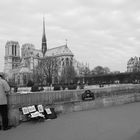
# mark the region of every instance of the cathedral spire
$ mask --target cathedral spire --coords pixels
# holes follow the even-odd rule
[[[66,43],[66,47],[67,45],[68,40],[66,39],[65,38]]]
[[[43,16],[43,29],[42,42],[42,49],[43,57],[44,57],[47,50],[47,43],[45,29],[45,20]]]

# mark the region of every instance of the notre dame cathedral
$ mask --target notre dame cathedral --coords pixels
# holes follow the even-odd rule
[[[33,72],[34,66],[36,66],[38,64],[38,60],[41,58],[46,57],[57,57],[58,60],[61,67],[65,66],[67,63],[73,65],[78,75],[80,74],[82,69],[83,69],[84,65],[75,60],[74,56],[70,49],[68,48],[67,44],[50,49],[47,48],[47,41],[45,31],[45,22],[43,19],[43,28],[42,43],[42,47],[40,50],[36,49],[34,45],[29,43],[23,44],[20,50],[20,46],[19,43],[16,41],[7,41],[6,45],[5,46],[5,60],[4,71],[9,79],[14,79],[14,82],[18,84],[16,85],[26,85],[27,83],[31,78],[31,76]]]

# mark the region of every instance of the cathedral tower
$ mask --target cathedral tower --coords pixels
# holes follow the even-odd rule
[[[7,41],[6,45],[5,46],[5,68],[4,69],[5,73],[8,73],[11,72],[9,71],[18,67],[20,63],[20,47],[18,42],[16,41]]]
[[[44,57],[47,50],[47,43],[45,31],[45,21],[43,17],[43,29],[42,42],[42,49],[43,57]]]

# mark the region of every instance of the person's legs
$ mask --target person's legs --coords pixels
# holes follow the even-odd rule
[[[0,106],[0,131],[2,128],[2,124],[1,111],[1,104]]]
[[[6,105],[1,105],[1,110],[2,122],[3,128],[4,130],[8,129],[8,106]]]

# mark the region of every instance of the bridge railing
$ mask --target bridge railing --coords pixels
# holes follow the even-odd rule
[[[14,107],[21,107],[34,104],[53,104],[59,102],[68,102],[77,101],[81,101],[81,96],[84,92],[86,89],[82,90],[74,90],[68,91],[70,90],[58,91],[52,91],[42,92],[38,92],[23,94],[16,93],[10,94],[8,98],[8,102],[9,106]],[[128,86],[118,87],[114,87],[95,89],[91,89],[92,92],[94,92],[96,98],[101,98],[113,96],[120,95],[131,94],[136,93],[140,93],[140,85],[130,85]]]

